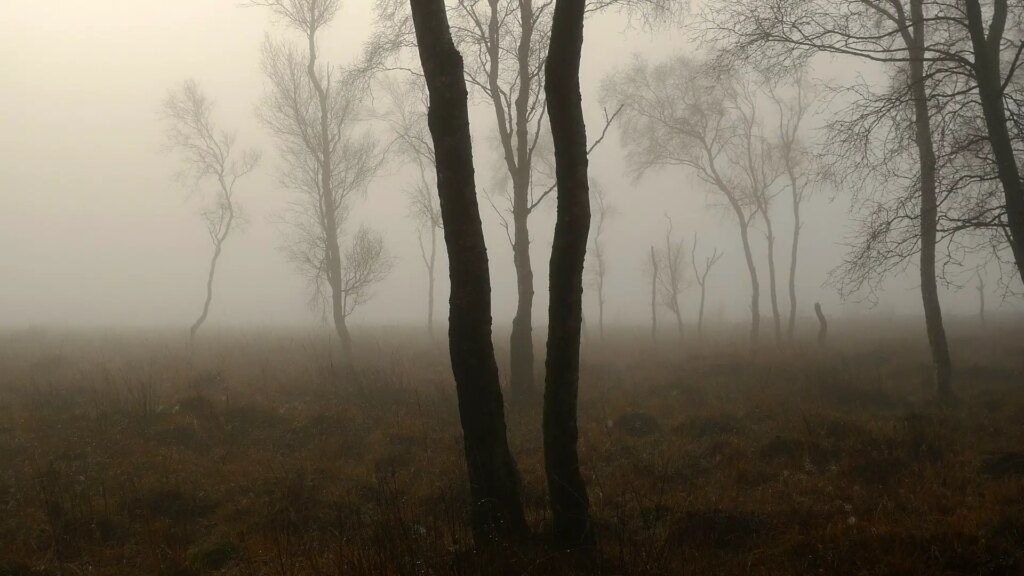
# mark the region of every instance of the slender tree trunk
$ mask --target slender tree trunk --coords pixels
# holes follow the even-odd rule
[[[751,284],[751,322],[749,339],[752,346],[756,346],[759,340],[760,330],[759,284],[757,272],[749,240],[749,228],[745,216],[739,208],[734,206],[739,222],[741,239]]]
[[[512,326],[510,344],[509,390],[513,400],[519,402],[528,397],[535,388],[534,375],[534,347],[532,333],[532,318],[534,295],[534,277],[530,253],[530,241],[526,208],[513,211],[514,242],[513,253],[517,284],[517,307]],[[521,202],[526,203],[529,193],[523,193]],[[518,193],[513,201],[514,205],[520,202]]]
[[[700,297],[697,332],[698,334],[698,339],[702,339],[703,333],[703,322],[705,305],[706,291],[706,285],[705,287],[706,277],[700,281]]]
[[[909,40],[910,68],[913,103],[915,115],[915,141],[918,149],[921,178],[920,223],[921,248],[920,259],[920,280],[927,332],[933,360],[935,382],[938,394],[944,401],[952,396],[951,373],[951,362],[938,293],[936,273],[936,248],[938,207],[936,177],[936,158],[932,136],[927,92],[924,73],[925,43],[925,27],[922,0],[910,0],[912,24]]]
[[[977,288],[979,296],[979,320],[982,327],[986,327],[986,317],[985,286],[984,281],[980,273],[978,275],[978,286]]]
[[[320,181],[320,190],[322,210],[324,214],[323,224],[326,243],[326,273],[331,293],[332,315],[336,331],[340,342],[341,365],[344,370],[350,368],[352,363],[351,348],[351,338],[345,322],[344,296],[342,292],[341,252],[337,232],[337,212],[336,199],[333,192],[332,165],[332,151],[329,146],[330,136],[329,96],[316,70],[317,55],[316,38],[316,30],[311,30],[307,32],[308,49],[307,76],[316,94],[319,111],[318,127],[319,131],[319,150],[314,151],[316,158]]]
[[[577,406],[584,263],[589,234],[590,214],[588,175],[587,140],[580,93],[579,70],[582,49],[585,0],[556,0],[552,23],[549,52],[545,72],[545,90],[555,155],[557,190],[557,213],[550,266],[550,297],[544,404],[544,436],[545,466],[556,541],[568,547],[593,544],[594,536],[591,528],[587,490],[579,467],[578,450]]]
[[[781,316],[778,304],[776,274],[774,252],[775,238],[772,223],[765,209],[763,216],[766,224],[767,238],[767,254],[769,274],[770,290],[770,295],[773,318],[773,326],[776,343],[780,343],[782,339]]]
[[[1021,182],[1019,168],[1007,124],[1002,75],[1000,69],[1000,56],[1001,42],[1008,12],[1007,0],[995,0],[989,35],[987,39],[979,0],[964,0],[974,55],[974,70],[984,117],[999,179],[1003,187],[1011,247],[1020,277],[1024,282],[1024,189]]]
[[[598,280],[598,293],[599,315],[599,331],[602,342],[605,336],[604,321],[604,309],[605,305],[604,294],[604,285],[603,270],[602,275]]]
[[[437,233],[437,228],[431,221],[431,226],[430,249],[428,265],[428,307],[427,328],[428,334],[432,340],[434,334],[435,289],[436,275]]]
[[[800,198],[797,188],[797,182],[790,171],[793,189],[792,200],[792,205],[794,222],[788,285],[790,305],[787,332],[787,337],[790,342],[794,340],[796,316],[797,316],[797,303],[796,280],[800,232],[802,224],[800,210]]]
[[[230,189],[222,173],[218,174],[218,180],[227,209],[227,218],[222,230],[213,237],[214,245],[214,251],[210,263],[206,285],[206,295],[203,307],[200,315],[190,328],[189,346],[191,346],[194,341],[198,331],[207,319],[213,296],[213,286],[216,269],[223,246],[232,228],[235,214]]]
[[[677,302],[676,306],[672,310],[674,314],[677,324],[678,337],[680,346],[684,343],[684,326],[682,316]]]
[[[654,246],[650,246],[650,258],[652,275],[651,278],[651,296],[650,300],[651,316],[651,335],[652,341],[657,341],[657,289],[658,267],[657,257]]]
[[[528,531],[520,498],[518,472],[507,441],[504,407],[491,335],[491,299],[488,260],[476,193],[468,108],[468,95],[461,55],[452,42],[444,0],[410,0],[419,55],[429,94],[428,124],[435,148],[438,190],[449,262],[451,288],[449,322],[449,346],[458,399],[472,503],[472,525],[477,543],[481,544],[493,537],[516,540],[526,537]]]

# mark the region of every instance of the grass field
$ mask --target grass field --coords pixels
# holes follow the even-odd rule
[[[547,525],[539,405],[511,408],[509,437],[522,474],[524,500],[537,540],[515,549],[471,549],[466,482],[456,404],[444,343],[393,329],[358,334],[360,363],[356,379],[340,383],[333,375],[327,338],[322,333],[286,331],[208,333],[190,358],[177,334],[158,331],[22,331],[0,334],[0,576],[54,575],[629,574],[949,574],[1024,575],[1024,330],[1007,326],[987,330],[953,329],[959,404],[943,408],[932,401],[926,356],[916,329],[864,326],[831,342],[829,348],[764,346],[755,354],[739,343],[722,342],[673,350],[668,337],[656,348],[642,332],[619,331],[604,342],[586,342],[580,400],[581,457],[590,493],[600,547],[589,558],[571,557],[545,545]]]

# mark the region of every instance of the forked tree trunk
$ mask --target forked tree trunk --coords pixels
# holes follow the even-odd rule
[[[922,0],[910,0],[911,14],[911,31],[906,32],[910,59],[911,86],[915,118],[915,141],[919,155],[921,188],[920,201],[920,234],[921,238],[920,271],[921,290],[928,336],[934,368],[935,385],[940,399],[947,400],[952,397],[951,362],[938,293],[936,273],[936,248],[938,207],[936,177],[936,157],[932,136],[927,90],[925,84],[924,64],[925,54],[925,27]]]
[[[1006,116],[1000,58],[1001,43],[1008,13],[1007,0],[994,0],[992,20],[987,38],[979,0],[964,0],[974,56],[974,68],[980,100],[999,179],[1003,187],[1011,247],[1020,278],[1024,281],[1024,191]]]
[[[443,0],[410,0],[419,55],[429,94],[428,123],[435,149],[438,191],[449,263],[451,287],[449,322],[449,346],[458,399],[472,503],[472,525],[477,544],[483,544],[493,537],[515,540],[525,538],[528,532],[520,497],[518,472],[508,444],[503,401],[491,335],[491,299],[488,261],[476,193],[467,99],[468,95],[461,55],[453,43]]]
[[[582,49],[585,0],[556,0],[551,29],[550,46],[545,71],[545,90],[555,155],[557,191],[557,212],[550,266],[550,296],[544,403],[544,439],[545,467],[556,542],[571,547],[593,544],[594,537],[590,522],[587,489],[579,468],[577,413],[584,262],[589,235],[590,215],[588,175],[587,140],[580,93],[579,70]]]

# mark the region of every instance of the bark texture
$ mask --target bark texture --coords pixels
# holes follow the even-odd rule
[[[592,544],[594,540],[590,520],[587,490],[579,467],[577,413],[584,263],[590,224],[590,206],[588,176],[587,139],[580,92],[579,71],[583,40],[584,0],[557,0],[554,11],[549,52],[545,72],[545,86],[555,157],[557,189],[557,213],[550,265],[550,296],[544,404],[544,438],[545,466],[556,541],[561,545],[572,547]]]
[[[428,122],[436,154],[437,185],[449,262],[451,289],[449,323],[449,341],[451,361],[456,384],[473,508],[472,523],[478,545],[493,538],[522,539],[528,532],[521,503],[518,473],[507,440],[504,408],[491,334],[491,299],[488,261],[476,193],[467,99],[468,95],[461,55],[453,43],[443,0],[410,0],[420,59],[429,94]]]

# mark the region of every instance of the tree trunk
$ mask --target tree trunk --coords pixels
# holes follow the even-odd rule
[[[527,398],[535,389],[534,374],[534,347],[532,335],[532,316],[534,296],[534,278],[530,253],[530,241],[526,210],[514,210],[513,214],[514,224],[514,238],[513,253],[517,284],[517,309],[513,321],[510,340],[509,391],[514,402],[519,402]],[[527,198],[524,193],[523,203]],[[520,201],[516,198],[514,204]]]
[[[703,333],[703,322],[705,305],[706,289],[705,283],[706,281],[706,277],[700,282],[700,298],[697,329],[698,339],[702,339]]]
[[[1021,183],[1019,169],[1008,128],[1003,93],[1003,81],[1000,69],[1000,45],[1007,16],[1007,0],[995,0],[989,38],[985,37],[985,29],[979,0],[965,0],[969,32],[971,37],[974,55],[974,69],[989,141],[995,160],[998,176],[1003,188],[1011,248],[1020,277],[1024,282],[1024,190]]]
[[[604,294],[604,285],[603,270],[602,275],[598,280],[598,293],[599,315],[599,332],[601,340],[603,341],[605,336],[604,319],[604,309],[605,305]]]
[[[774,252],[775,237],[771,221],[766,210],[764,210],[763,215],[766,224],[767,236],[767,254],[769,273],[771,307],[772,308],[774,332],[776,343],[782,342],[781,316],[778,304],[776,274]]]
[[[739,222],[741,239],[751,283],[751,322],[749,338],[751,346],[756,346],[759,340],[760,330],[759,289],[759,283],[757,273],[749,240],[749,234],[747,221],[743,213],[739,208],[734,206]]]
[[[652,274],[651,279],[651,296],[650,300],[651,314],[651,335],[652,341],[657,341],[657,290],[658,264],[654,246],[650,246],[650,258]]]
[[[190,328],[190,333],[189,342],[190,346],[194,341],[198,331],[207,318],[213,295],[213,283],[217,264],[221,251],[222,242],[218,240],[215,244],[215,249],[210,264],[206,286],[206,295],[202,311],[200,315]]]
[[[937,210],[936,159],[932,137],[927,91],[925,86],[924,65],[925,28],[922,0],[910,0],[912,31],[909,38],[910,67],[912,94],[915,116],[915,142],[918,149],[921,178],[920,219],[921,250],[920,257],[920,278],[927,333],[931,350],[936,388],[940,398],[945,400],[951,398],[951,362],[938,293],[936,273]]]
[[[984,281],[980,273],[978,275],[978,286],[977,288],[979,296],[979,322],[982,327],[986,327],[986,317],[985,286]]]
[[[819,322],[819,328],[817,340],[819,346],[824,346],[826,342],[828,327],[826,318],[823,313],[820,303],[816,302],[814,306],[815,313]]]
[[[504,407],[491,335],[491,299],[488,260],[476,194],[466,86],[461,55],[453,43],[443,0],[410,0],[420,59],[429,94],[428,123],[435,149],[438,191],[449,263],[451,287],[449,322],[449,347],[458,400],[472,501],[472,525],[476,542],[481,545],[494,537],[516,540],[524,538],[528,532],[520,498],[518,472],[507,441]]]
[[[545,90],[555,155],[557,191],[557,212],[550,266],[550,297],[544,404],[544,439],[545,465],[556,542],[569,547],[594,544],[594,537],[590,522],[587,490],[579,467],[577,445],[578,440],[577,411],[584,262],[589,235],[590,215],[588,175],[587,140],[580,93],[579,70],[582,49],[585,0],[556,0],[552,23],[549,52],[545,72]]]
[[[436,275],[437,228],[432,221],[431,226],[430,250],[428,266],[428,309],[427,326],[428,336],[433,340],[434,332],[435,291]]]
[[[678,301],[676,305],[672,310],[674,314],[677,324],[678,337],[679,341],[679,345],[682,346],[684,339],[684,325],[680,309],[679,310]]]
[[[790,305],[787,332],[787,337],[790,342],[794,340],[797,305],[796,278],[798,257],[799,239],[801,226],[800,207],[800,198],[798,193],[796,180],[791,175],[791,180],[793,184],[793,190],[792,203],[794,222],[788,285]]]

